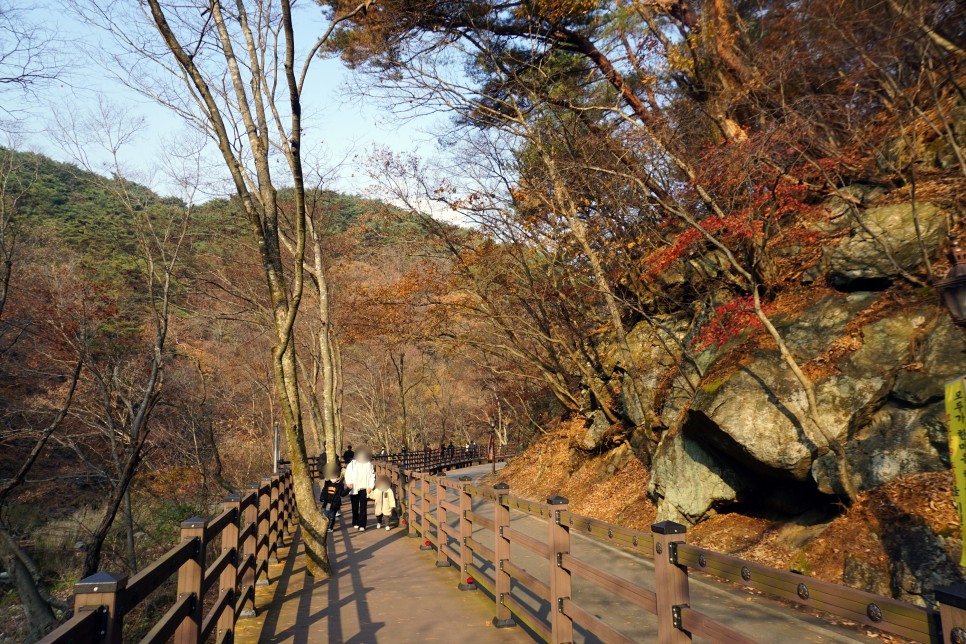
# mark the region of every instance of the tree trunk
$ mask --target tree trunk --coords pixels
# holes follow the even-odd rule
[[[56,625],[57,620],[50,605],[43,598],[35,580],[29,569],[22,560],[23,555],[19,547],[5,530],[0,529],[0,560],[16,589],[25,613],[27,624],[27,641],[35,641],[39,639]]]

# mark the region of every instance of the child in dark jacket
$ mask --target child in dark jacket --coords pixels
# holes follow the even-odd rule
[[[326,478],[322,484],[320,498],[323,514],[329,519],[329,532],[333,531],[336,514],[341,507],[342,497],[347,495],[348,491],[341,476],[340,468],[333,464],[326,465]]]

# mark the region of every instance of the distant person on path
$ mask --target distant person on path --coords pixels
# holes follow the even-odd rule
[[[455,456],[455,447],[451,440],[447,448],[448,456],[448,458],[452,460]]]
[[[341,507],[342,499],[348,492],[344,482],[341,477],[341,468],[335,464],[325,466],[325,479],[323,483],[320,498],[323,514],[329,519],[329,532],[333,532],[336,515]]]
[[[347,465],[345,473],[345,482],[350,494],[352,510],[352,526],[359,531],[366,531],[369,495],[375,487],[375,470],[365,449],[360,449],[354,456],[353,460]]]
[[[351,443],[347,448],[343,454],[343,462],[346,467],[354,460],[355,455],[352,448]]]
[[[401,450],[402,462],[402,469],[409,469],[409,453],[408,448],[404,445]]]
[[[370,494],[370,498],[374,501],[374,511],[376,522],[376,530],[384,526],[387,531],[391,530],[390,521],[393,510],[396,506],[396,500],[389,481],[388,477],[381,475],[377,477],[375,490]]]

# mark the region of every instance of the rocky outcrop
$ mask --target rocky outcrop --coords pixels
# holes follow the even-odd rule
[[[834,494],[837,469],[822,433],[808,418],[803,388],[776,351],[756,350],[740,366],[717,377],[710,377],[689,397],[685,387],[668,398],[668,405],[686,409],[654,456],[653,492],[662,508],[662,516],[698,521],[724,504],[739,502],[739,491],[774,488],[775,481],[810,486],[819,493]],[[858,489],[868,489],[911,473],[936,470],[948,465],[941,398],[942,383],[966,366],[966,342],[936,306],[905,308],[860,326],[855,334],[856,349],[844,352],[815,383],[820,417],[829,432],[846,445],[853,481]],[[779,320],[783,336],[801,361],[819,358],[840,338],[852,321],[865,313],[879,299],[873,292],[822,296],[805,314],[793,320]],[[719,480],[705,470],[718,472]],[[673,492],[676,486],[688,492]]]
[[[748,484],[729,460],[704,448],[701,443],[686,436],[683,430],[669,435],[660,445],[654,460],[648,492],[651,497],[659,499],[657,520],[670,520],[682,523],[695,523],[714,514],[719,509],[734,504],[742,491],[748,488]]]
[[[934,258],[946,228],[946,214],[934,203],[919,203],[914,207],[910,202],[866,209],[848,208],[848,214],[852,221],[850,235],[836,245],[825,249],[823,261],[830,285],[849,290],[856,290],[886,283],[906,272],[914,274],[924,261],[924,250]]]

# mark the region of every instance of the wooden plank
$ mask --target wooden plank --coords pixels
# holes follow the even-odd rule
[[[439,551],[441,551],[445,556],[449,558],[453,565],[455,565],[459,570],[461,562],[460,554],[450,546],[445,544],[439,547]]]
[[[568,554],[561,556],[561,564],[572,573],[595,584],[604,590],[629,602],[655,615],[657,609],[655,592],[624,579],[616,577],[590,565]]]
[[[550,587],[519,566],[508,560],[502,561],[502,570],[512,578],[515,579],[529,591],[538,597],[546,601],[550,602]]]
[[[730,644],[758,644],[758,641],[732,628],[713,620],[708,616],[693,609],[692,607],[681,607],[681,629],[713,642],[726,642]]]
[[[470,573],[476,583],[486,589],[490,594],[495,596],[494,589],[494,582],[474,564],[467,566]]]
[[[189,594],[181,597],[141,640],[141,644],[161,644],[167,642],[194,608],[197,598]]]
[[[467,538],[467,545],[472,549],[474,553],[479,555],[487,561],[492,562],[496,561],[494,551],[472,538]]]
[[[507,607],[516,618],[518,620],[540,636],[546,641],[550,642],[551,636],[549,625],[517,600],[511,593],[503,595],[502,600],[502,604]]]
[[[636,641],[626,636],[604,622],[601,619],[576,605],[570,598],[564,598],[562,604],[562,612],[586,629],[608,644],[633,644]]]
[[[460,508],[457,504],[444,500],[438,504],[448,513],[452,513],[457,517],[461,516],[461,512]]]
[[[225,527],[234,521],[237,521],[237,511],[233,508],[225,510],[217,517],[206,524],[204,538],[206,542],[210,542],[215,537],[219,535]]]
[[[206,642],[209,638],[212,632],[218,626],[218,620],[231,603],[233,593],[227,592],[222,592],[209,612],[203,619],[200,638],[199,642]]]
[[[172,548],[166,553],[128,580],[128,584],[124,594],[124,606],[119,608],[122,614],[135,606],[156,590],[179,570],[181,566],[193,556],[196,545],[190,541],[183,541]]]
[[[783,571],[700,548],[682,545],[678,547],[678,559],[679,563],[721,578],[807,606],[813,607],[840,617],[844,617],[874,628],[912,639],[929,641],[935,616],[932,611],[897,600]],[[876,623],[868,615],[870,604],[874,604],[881,610],[882,619]],[[798,590],[800,584],[804,584],[808,594],[804,599]],[[747,569],[748,580],[743,573],[743,568]],[[701,567],[702,556],[705,565]]]
[[[549,560],[550,549],[548,545],[524,534],[519,532],[512,528],[505,527],[503,531],[504,537],[508,539],[513,543],[519,544],[538,555]]]
[[[479,526],[491,531],[494,531],[495,527],[494,521],[474,512],[469,512],[467,516],[474,526]]]
[[[516,510],[539,518],[547,519],[550,515],[550,506],[546,504],[530,501],[520,498],[506,495],[504,499],[504,504],[512,510]]]
[[[76,614],[70,619],[59,627],[38,641],[38,644],[71,644],[79,642],[90,642],[99,641],[101,630],[101,622],[105,617],[95,608],[84,610]]]
[[[438,526],[441,532],[454,539],[459,540],[459,536],[458,531],[447,523],[443,523]]]
[[[212,586],[217,580],[223,570],[233,561],[235,553],[234,550],[222,551],[222,553],[205,571],[201,589],[201,597],[205,596]]]
[[[653,558],[653,536],[649,533],[633,530],[566,511],[561,513],[561,523],[565,523],[571,527],[572,531],[605,543],[622,546],[639,553],[649,558]]]

